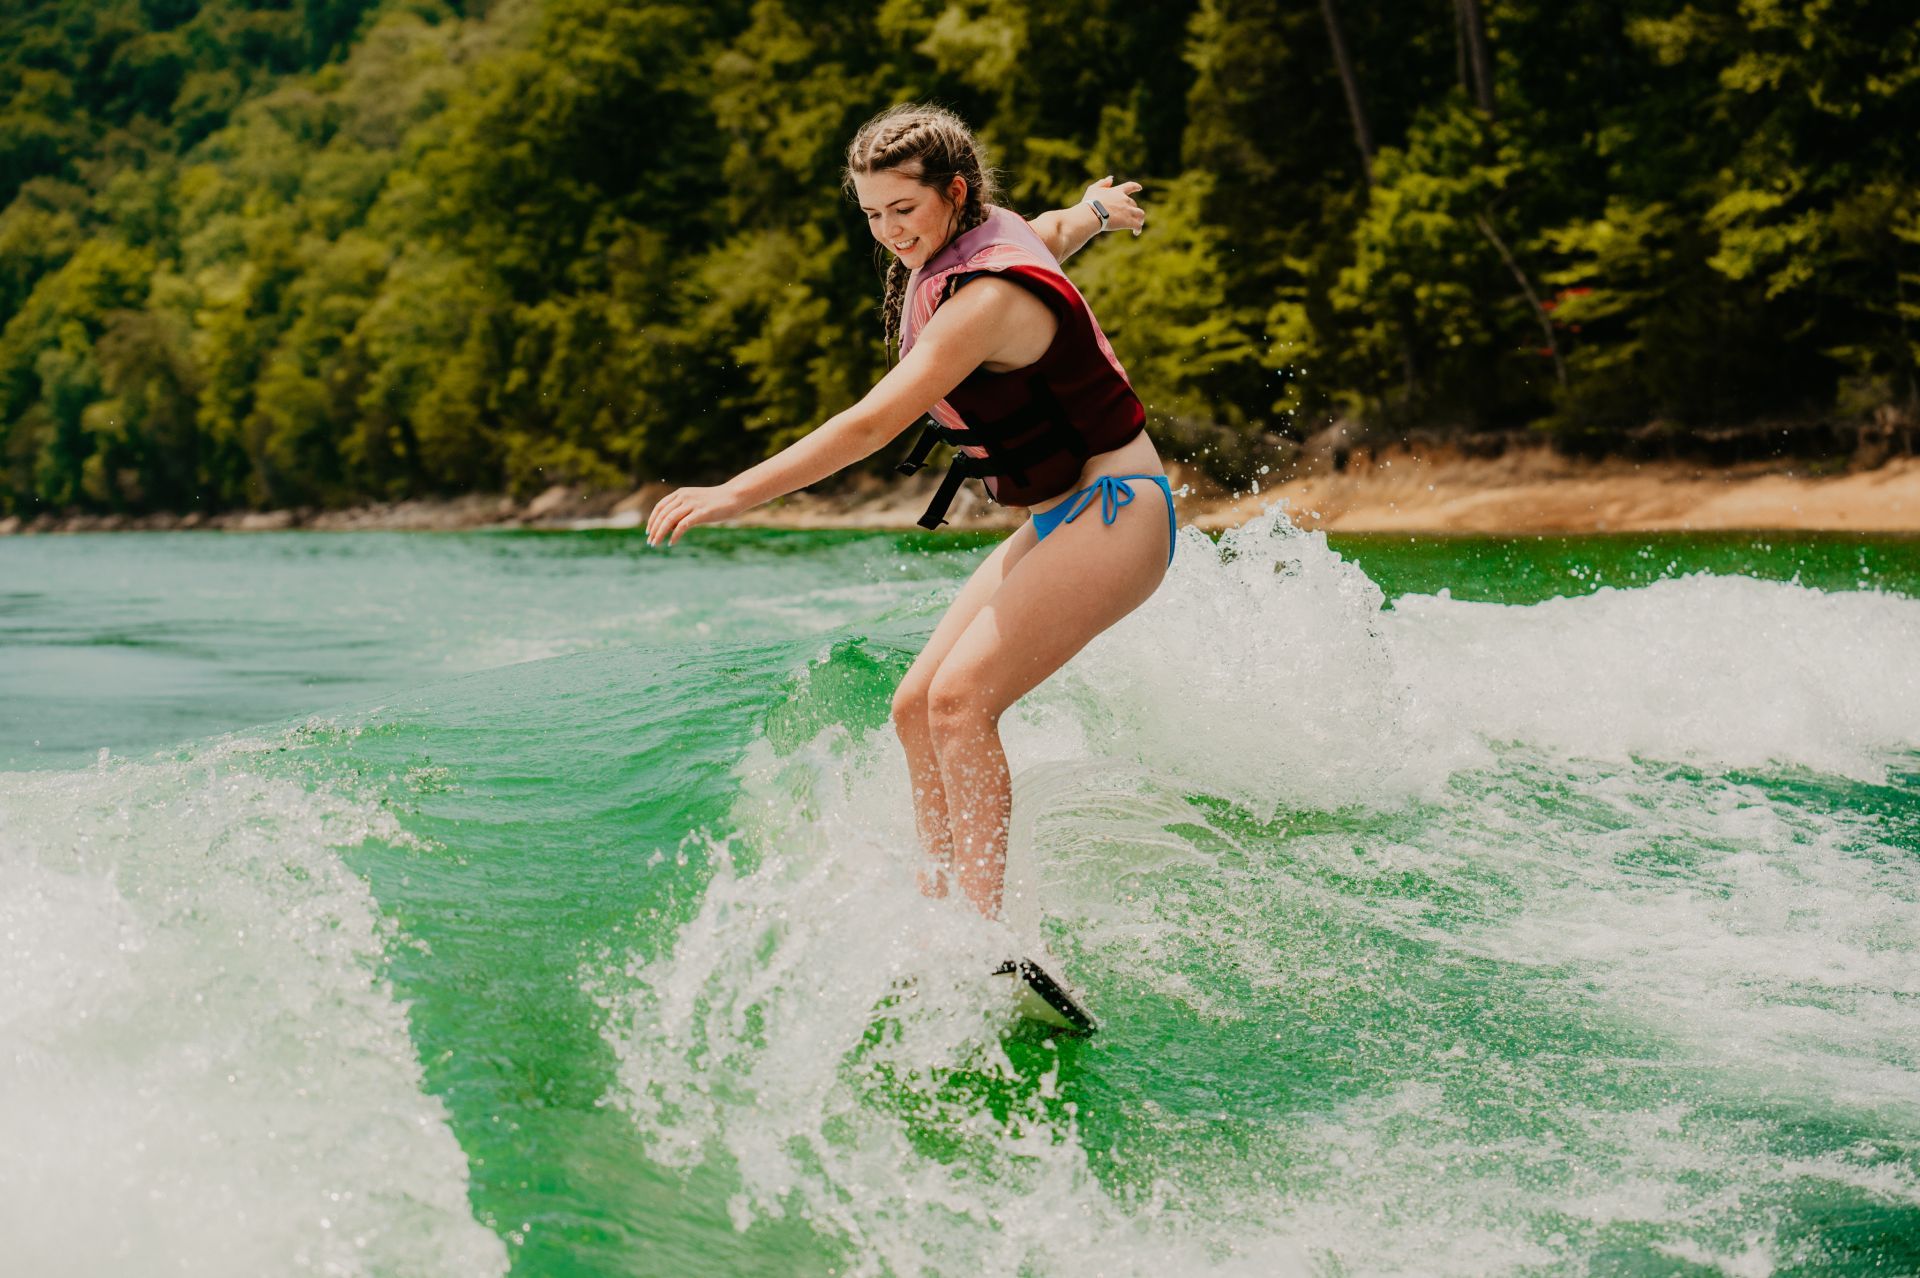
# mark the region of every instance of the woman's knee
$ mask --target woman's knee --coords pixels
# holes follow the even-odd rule
[[[996,721],[998,716],[982,683],[963,671],[942,668],[929,683],[925,698],[926,722],[936,738],[958,730],[975,728],[983,722],[990,724]]]
[[[928,697],[930,677],[921,673],[917,664],[903,678],[892,697],[891,718],[898,732],[925,730],[928,714]]]

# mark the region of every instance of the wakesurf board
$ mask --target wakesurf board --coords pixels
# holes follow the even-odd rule
[[[1090,1035],[1097,1029],[1096,1023],[1063,986],[1031,959],[1008,959],[995,969],[993,975],[1010,977],[1014,983],[1016,1008],[1023,1017],[1055,1028],[1082,1035]]]

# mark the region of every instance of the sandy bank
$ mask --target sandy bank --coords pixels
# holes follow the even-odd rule
[[[1286,499],[1299,524],[1336,531],[1521,534],[1756,529],[1920,532],[1920,458],[1897,457],[1874,469],[1819,475],[1788,465],[1757,464],[1713,470],[1678,462],[1591,461],[1561,456],[1543,448],[1527,448],[1488,459],[1396,450],[1357,459],[1342,471],[1294,478],[1252,495],[1202,502],[1191,519],[1209,530],[1241,523],[1274,496]]]
[[[1564,457],[1544,447],[1528,447],[1491,457],[1469,457],[1443,449],[1391,449],[1290,476],[1265,476],[1256,491],[1229,492],[1193,468],[1173,465],[1179,521],[1212,532],[1238,525],[1281,498],[1301,526],[1343,532],[1532,534],[1690,530],[1824,530],[1858,532],[1920,532],[1920,458],[1897,457],[1876,468],[1815,475],[1785,462],[1709,469],[1678,462],[1595,461]],[[649,485],[630,493],[591,492],[558,486],[523,504],[494,494],[372,505],[337,511],[295,510],[176,516],[38,516],[34,520],[0,519],[0,535],[24,533],[201,529],[232,531],[464,530],[486,528],[637,528],[668,485]],[[937,471],[909,477],[857,476],[837,493],[798,492],[751,512],[736,523],[760,527],[912,529],[938,483]],[[1011,529],[1022,513],[994,506],[969,484],[949,512],[950,528]]]

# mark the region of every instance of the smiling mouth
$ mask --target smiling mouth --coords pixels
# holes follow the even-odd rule
[[[919,237],[915,237],[903,243],[894,243],[892,246],[896,252],[903,253],[910,250],[918,241]]]

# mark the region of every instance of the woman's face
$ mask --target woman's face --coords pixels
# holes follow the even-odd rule
[[[857,198],[874,238],[898,256],[910,269],[918,268],[943,247],[953,226],[957,224],[957,210],[966,192],[966,180],[959,176],[953,178],[944,200],[938,192],[922,184],[917,177],[897,168],[853,177]]]

